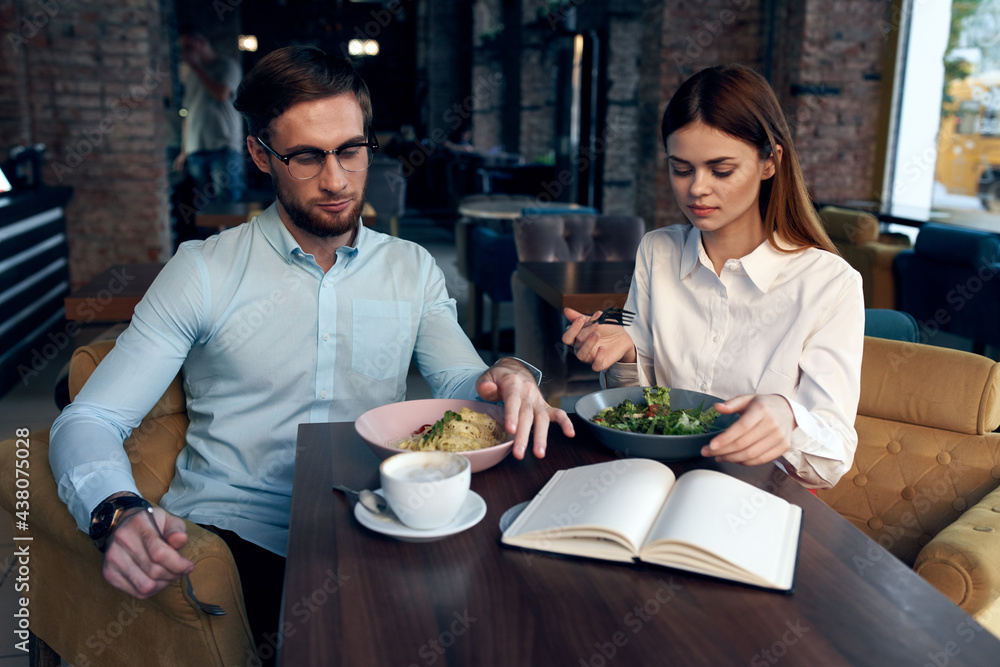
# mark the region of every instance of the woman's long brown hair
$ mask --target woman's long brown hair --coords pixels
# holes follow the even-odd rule
[[[769,243],[780,250],[774,239],[775,233],[798,248],[815,247],[837,253],[811,202],[793,144],[790,131],[775,94],[765,78],[743,65],[723,65],[702,70],[683,83],[669,102],[662,120],[661,131],[664,148],[670,135],[691,123],[698,121],[756,147],[761,160],[774,156],[775,174],[762,182],[759,200],[760,212]],[[777,145],[782,147],[780,159],[776,151]]]

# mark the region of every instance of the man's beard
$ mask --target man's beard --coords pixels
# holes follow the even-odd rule
[[[278,201],[289,216],[290,221],[299,229],[317,238],[330,238],[340,236],[354,231],[364,207],[368,175],[365,175],[365,181],[360,192],[360,196],[356,197],[353,204],[333,218],[323,215],[319,211],[307,209],[296,199],[284,189],[278,177],[272,172],[271,178]]]

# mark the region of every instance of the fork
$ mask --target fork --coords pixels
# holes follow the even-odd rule
[[[188,595],[201,611],[209,615],[217,616],[226,615],[226,611],[220,606],[199,601],[194,592],[190,578],[188,573],[184,573],[184,577],[186,584],[186,590]],[[148,515],[154,527],[161,539],[166,540],[156,522],[152,507],[148,507],[144,510]]]
[[[604,310],[594,323],[597,324],[617,324],[623,326],[630,325],[636,315],[632,311],[621,308],[612,307]]]

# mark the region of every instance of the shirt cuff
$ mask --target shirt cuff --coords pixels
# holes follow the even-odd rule
[[[638,363],[634,363],[617,362],[611,366],[602,373],[602,383],[605,388],[609,388],[629,386],[638,386],[640,383],[639,368]]]
[[[531,364],[517,357],[511,356],[510,359],[517,361],[527,368],[536,380],[536,385],[540,385],[543,377],[543,373],[537,368]]]

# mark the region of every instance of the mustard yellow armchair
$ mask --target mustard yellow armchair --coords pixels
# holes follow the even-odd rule
[[[898,253],[910,247],[910,242],[905,236],[880,234],[878,219],[870,213],[861,211],[825,205],[818,213],[829,236],[840,253],[862,276],[864,304],[868,308],[881,308],[892,309],[896,308],[895,283],[893,268],[893,260]]]
[[[994,432],[1000,424],[1000,365],[987,357],[961,351],[913,343],[865,337],[860,402],[856,424],[860,442],[852,468],[832,489],[819,491],[818,496],[865,533],[907,564],[990,631],[1000,636],[1000,478],[1000,433]],[[877,552],[858,554],[854,564],[863,575],[868,559],[879,557]]]
[[[17,545],[27,545],[30,553],[27,597],[30,629],[40,653],[32,657],[35,664],[56,664],[52,651],[74,666],[192,665],[226,667],[237,664],[256,664],[256,654],[244,607],[239,576],[231,554],[220,537],[188,521],[189,542],[181,552],[196,564],[190,576],[199,599],[223,606],[226,616],[209,616],[200,612],[177,581],[147,600],[138,600],[109,585],[101,576],[102,557],[86,534],[81,532],[58,495],[48,459],[49,433],[45,431],[0,443],[0,505],[14,517],[25,507],[17,504],[16,461],[27,460],[30,483],[27,515],[28,531],[16,530],[14,534],[33,538]],[[169,486],[188,422],[182,385],[178,376],[125,444],[138,488],[146,499],[156,504]],[[115,344],[112,340],[77,349],[70,364],[70,395],[74,398],[97,365]]]

